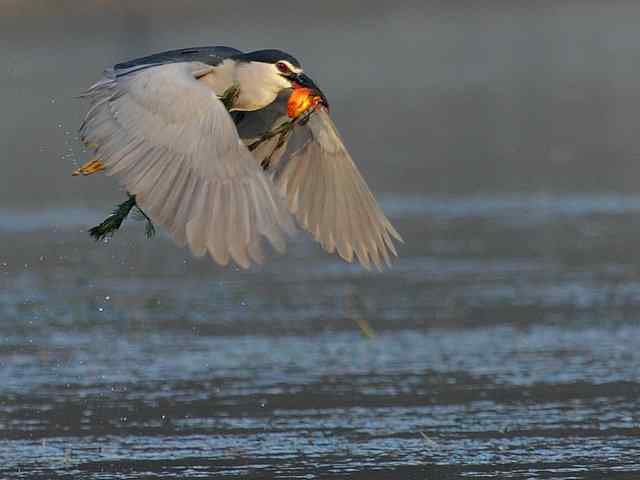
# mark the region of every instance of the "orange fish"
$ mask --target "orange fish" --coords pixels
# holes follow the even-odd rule
[[[289,98],[287,106],[287,113],[290,118],[296,118],[306,111],[310,108],[314,107],[323,101],[322,97],[315,91],[309,88],[299,86],[295,86]]]

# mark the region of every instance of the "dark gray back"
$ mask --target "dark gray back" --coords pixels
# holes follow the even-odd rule
[[[208,46],[204,47],[196,47],[166,51],[116,64],[114,67],[115,71],[122,70],[127,70],[137,66],[154,65],[181,62],[199,62],[214,66],[216,66],[224,60],[235,55],[243,54],[243,52],[232,47],[220,46]]]

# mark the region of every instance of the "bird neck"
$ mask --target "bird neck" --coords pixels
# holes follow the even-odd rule
[[[257,110],[265,107],[274,101],[280,91],[290,86],[285,79],[278,75],[274,74],[273,65],[260,62],[240,62],[236,64],[235,72],[235,81],[238,83],[240,90],[239,96],[234,105],[234,110],[247,111]]]

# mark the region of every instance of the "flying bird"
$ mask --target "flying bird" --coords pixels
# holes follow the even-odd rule
[[[393,240],[403,240],[383,213],[347,151],[330,116],[328,100],[294,56],[279,50],[259,50],[246,53],[230,47],[217,46],[172,50],[121,63],[106,70],[103,77],[84,94],[91,104],[80,129],[80,136],[93,157],[73,173],[87,175],[101,171],[118,179],[130,196],[104,223],[90,231],[97,239],[115,231],[132,208],[139,208],[151,223],[163,226],[179,246],[188,246],[196,257],[208,254],[220,265],[227,265],[231,259],[242,268],[264,261],[263,237],[279,252],[285,252],[286,236],[294,231],[296,223],[311,234],[329,254],[334,252],[350,263],[356,258],[366,269],[390,264],[390,255],[397,255]]]

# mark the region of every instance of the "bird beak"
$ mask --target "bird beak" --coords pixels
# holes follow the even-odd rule
[[[328,101],[324,94],[310,77],[303,73],[300,73],[293,77],[292,81],[294,85],[294,89],[297,88],[305,88],[309,89],[312,96],[320,97],[319,103],[323,104],[325,107],[329,108]]]

